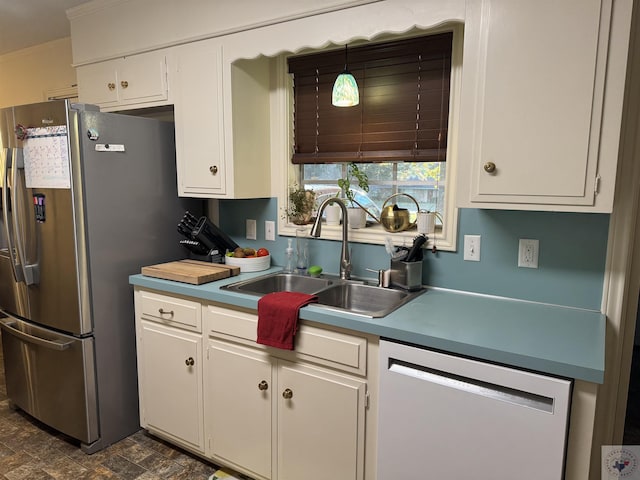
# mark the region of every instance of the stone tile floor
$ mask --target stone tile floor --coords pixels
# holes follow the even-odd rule
[[[99,452],[89,455],[83,452],[68,438],[44,425],[22,412],[11,408],[6,393],[4,365],[0,343],[0,479],[7,480],[55,479],[60,480],[97,480],[108,479],[131,480],[206,480],[218,467],[178,449],[148,434],[142,430]]]

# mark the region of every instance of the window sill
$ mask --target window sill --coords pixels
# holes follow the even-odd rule
[[[408,231],[392,233],[385,230],[380,224],[373,222],[368,222],[367,227],[359,229],[348,228],[348,240],[351,242],[371,244],[384,245],[386,236],[392,237],[394,246],[411,246],[414,238],[417,234],[417,230],[414,228]],[[435,235],[429,235],[426,247],[431,248],[435,245],[438,250],[449,251],[456,251],[456,246],[450,240],[443,238],[441,229],[437,227]],[[342,225],[336,226],[330,226],[323,223],[322,228],[321,238],[327,240],[342,240]],[[295,236],[295,233],[298,228],[306,228],[308,232],[311,228],[311,224],[305,225],[297,225],[290,223],[285,223],[282,219],[279,228],[279,235],[284,236]]]

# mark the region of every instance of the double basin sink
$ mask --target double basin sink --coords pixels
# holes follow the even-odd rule
[[[318,305],[325,308],[347,312],[373,318],[385,316],[422,293],[424,289],[416,291],[407,291],[368,285],[364,281],[354,280],[344,280],[327,276],[313,277],[281,272],[243,281],[221,287],[226,290],[255,295],[263,295],[275,292],[292,291],[316,295],[318,299]]]

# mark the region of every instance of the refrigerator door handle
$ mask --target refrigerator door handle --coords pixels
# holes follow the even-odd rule
[[[16,321],[8,318],[2,318],[0,321],[0,329],[1,329],[8,334],[12,335],[26,342],[30,343],[50,349],[60,351],[68,349],[73,342],[74,341],[49,340],[45,339],[25,333],[13,327],[18,324]]]
[[[9,168],[12,162],[11,151],[7,148],[2,148],[0,163],[3,169],[2,174],[2,199],[3,221],[7,242],[8,251],[13,275],[16,282],[20,282],[23,281],[22,267],[18,259],[15,254],[13,238],[9,218]]]
[[[24,169],[23,149],[18,148],[13,148],[12,155],[12,181],[11,198],[14,211],[13,220],[16,248],[24,279],[25,285],[33,285],[39,283],[39,267],[38,263],[32,264],[27,263],[25,243],[22,234],[22,229],[20,228],[19,221],[20,216],[17,191],[19,183],[19,177],[18,173],[20,169]],[[26,219],[26,211],[24,217]]]

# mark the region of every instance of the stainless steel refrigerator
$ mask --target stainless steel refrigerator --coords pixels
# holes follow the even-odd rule
[[[84,451],[91,454],[139,430],[133,298],[128,276],[139,272],[142,266],[185,257],[175,226],[186,210],[198,212],[202,202],[177,197],[173,124],[153,119],[99,112],[97,107],[57,101],[0,109],[0,187],[1,191],[0,242],[0,321],[7,393],[12,404],[48,425],[79,441]]]

